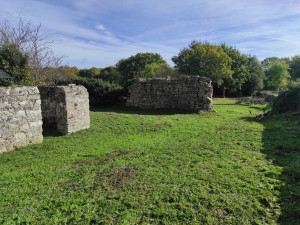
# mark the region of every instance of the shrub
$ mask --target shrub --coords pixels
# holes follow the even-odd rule
[[[300,86],[296,87],[294,87],[287,91],[285,91],[279,94],[279,96],[274,100],[273,107],[272,111],[276,114],[282,113],[290,111],[300,111]]]
[[[16,44],[5,44],[7,45],[2,45],[0,48],[0,69],[4,71],[12,76],[12,80],[8,81],[5,81],[1,82],[1,85],[8,86],[13,84],[28,85],[32,85],[33,83],[32,77],[30,76],[29,71],[28,60],[29,58],[27,54],[24,54]]]
[[[166,63],[159,54],[155,53],[138,53],[136,55],[125,59],[121,59],[116,65],[117,69],[120,74],[120,83],[125,87],[127,87],[133,83],[135,79],[140,78],[151,78],[153,74],[151,74],[151,68],[146,69],[149,71],[145,71],[147,65],[154,64],[161,64]]]
[[[14,81],[11,79],[0,79],[0,87],[5,86],[11,86],[15,85]]]
[[[271,105],[274,101],[278,95],[278,93],[274,91],[259,91],[261,92],[256,92],[255,95],[250,96],[252,97],[242,97],[238,99],[238,103],[244,103],[259,104],[263,105],[266,104]]]
[[[251,97],[254,98],[261,98],[265,101],[263,102],[269,103],[273,103],[276,98],[278,95],[278,93],[274,91],[262,91],[255,93],[255,95]]]
[[[121,95],[122,97],[125,93],[124,89],[119,85],[114,83],[107,82],[100,79],[92,78],[80,78],[78,79],[73,80],[70,82],[60,82],[60,84],[64,84],[73,83],[75,84],[84,86],[88,91],[89,92],[89,96],[90,104],[95,106],[98,105],[108,105],[115,104],[120,101]]]

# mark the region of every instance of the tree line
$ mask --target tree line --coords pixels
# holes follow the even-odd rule
[[[76,76],[87,78],[94,78],[99,79],[120,85],[124,87],[131,84],[135,79],[140,78],[150,79],[157,77],[171,78],[181,75],[196,75],[209,77],[213,82],[215,94],[221,96],[227,95],[236,97],[243,96],[250,96],[263,89],[279,91],[292,84],[299,84],[300,76],[300,54],[289,58],[285,58],[269,57],[260,62],[256,56],[241,53],[236,47],[230,46],[223,43],[219,45],[198,41],[193,41],[188,47],[181,50],[178,55],[173,57],[174,67],[169,66],[165,60],[158,53],[140,53],[125,59],[121,59],[116,65],[103,68],[94,68],[78,70]]]
[[[5,71],[10,74],[13,78],[10,83],[1,85],[12,85],[16,84],[27,85],[50,85],[71,83],[84,84],[95,97],[100,96],[104,99],[112,96],[117,97],[129,85],[136,79],[140,78],[149,79],[160,77],[169,78],[173,78],[180,75],[196,75],[209,77],[212,81],[214,86],[214,95],[225,96],[249,96],[264,89],[278,91],[284,89],[289,85],[299,85],[300,75],[300,55],[287,58],[268,57],[260,62],[256,56],[242,53],[236,47],[225,44],[213,44],[206,41],[192,41],[190,45],[180,50],[178,54],[172,58],[175,67],[171,67],[158,53],[140,53],[121,60],[116,64],[105,68],[99,68],[79,69],[76,67],[62,66],[61,63],[62,56],[55,56],[51,49],[51,42],[48,42],[46,38],[40,34],[40,26],[33,27],[32,23],[20,18],[19,24],[16,28],[7,21],[3,21],[0,25],[0,69]]]

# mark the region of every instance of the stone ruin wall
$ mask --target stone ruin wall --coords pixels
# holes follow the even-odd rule
[[[68,86],[39,87],[40,92],[42,101],[42,114],[44,125],[44,127],[52,127],[57,129],[60,133],[64,134],[68,134],[79,130],[86,129],[90,127],[89,107],[89,96],[87,90],[82,86],[70,85]]]
[[[126,100],[126,106],[131,107],[149,109],[176,109],[192,111],[205,110],[211,110],[212,106],[212,96],[213,90],[210,79],[205,77],[193,76],[181,76],[181,77],[174,79],[169,80],[165,79],[139,80],[129,87],[129,95]]]
[[[42,130],[43,130],[42,126],[47,127],[51,126],[56,128],[61,134],[68,134],[83,129],[87,129],[90,125],[88,92],[83,86],[70,85],[68,86],[46,87],[0,87],[0,153],[7,152],[26,145],[31,144],[41,143],[43,139]]]
[[[13,150],[16,148],[30,144],[40,143],[43,141],[42,130],[42,126],[41,103],[39,92],[37,87],[0,87],[0,153]]]

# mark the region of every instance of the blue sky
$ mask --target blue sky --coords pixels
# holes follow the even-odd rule
[[[35,25],[42,24],[42,33],[47,35],[50,40],[54,40],[53,48],[57,54],[68,56],[63,60],[63,64],[82,68],[114,66],[120,59],[126,58],[139,52],[148,52],[159,53],[172,66],[171,58],[179,53],[179,51],[190,44],[192,40],[200,40],[218,44],[223,43],[237,47],[242,53],[255,55],[261,60],[270,56],[285,57],[300,54],[300,0],[51,0],[0,0],[0,19],[7,19],[13,23],[17,22],[19,17],[32,21]]]

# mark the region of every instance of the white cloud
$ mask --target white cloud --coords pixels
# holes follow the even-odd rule
[[[104,26],[102,24],[98,24],[96,27],[96,29],[104,31],[102,30],[105,30]]]
[[[153,44],[143,43],[134,43],[124,42],[123,45],[113,46],[108,46],[96,43],[97,42],[86,42],[78,40],[71,39],[64,37],[59,37],[58,41],[52,46],[57,53],[68,56],[62,60],[63,62],[71,66],[75,65],[80,68],[101,67],[111,66],[116,64],[120,59],[129,57],[138,53],[139,52],[146,52],[161,53],[162,57],[168,61],[171,65],[171,57],[177,54],[177,49]]]
[[[141,52],[155,52],[160,54],[171,64],[171,57],[178,54],[179,50],[187,46],[193,40],[207,40],[214,43],[225,42],[238,48],[246,53],[258,55],[260,59],[267,56],[291,56],[300,52],[299,40],[300,34],[300,4],[298,0],[213,0],[189,0],[185,1],[179,0],[150,0],[146,1],[134,0],[74,0],[70,1],[64,0],[54,3],[50,1],[26,0],[11,0],[1,3],[0,15],[14,22],[20,16],[42,25],[42,31],[48,34],[50,38],[56,40],[55,50],[69,56],[65,61],[72,65],[76,65],[80,67],[96,66],[101,67],[115,64],[120,59]]]

